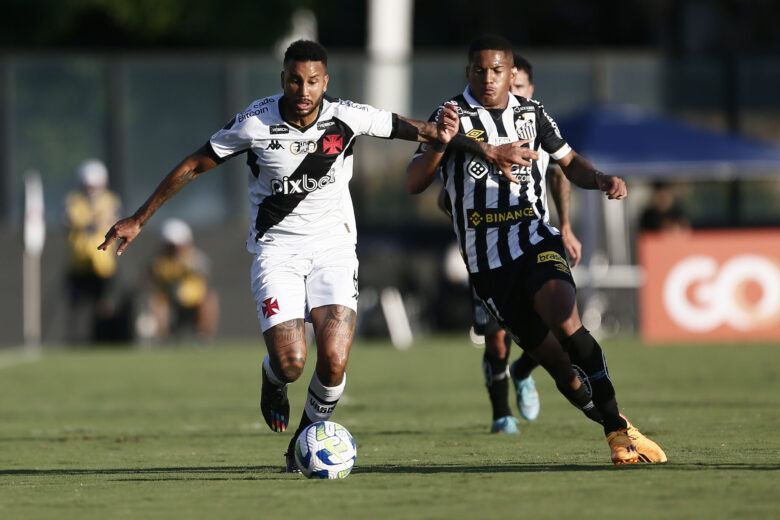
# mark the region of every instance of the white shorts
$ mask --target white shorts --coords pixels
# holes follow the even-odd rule
[[[326,305],[342,305],[357,311],[358,284],[357,280],[358,262],[354,245],[340,246],[318,252],[292,253],[276,251],[256,255],[251,268],[251,286],[263,332],[279,323],[300,318],[310,321],[309,310]]]

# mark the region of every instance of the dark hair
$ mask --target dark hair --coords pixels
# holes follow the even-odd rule
[[[323,63],[327,67],[327,52],[323,46],[316,42],[308,40],[298,40],[289,45],[285,52],[283,63],[286,64],[290,61],[304,62],[307,61],[318,61]]]
[[[512,46],[509,41],[502,37],[497,35],[483,35],[472,42],[469,48],[468,57],[470,62],[475,53],[484,50],[494,50],[503,51],[511,56],[513,55],[513,51]]]
[[[526,72],[530,84],[533,84],[533,68],[530,62],[515,52],[513,55],[514,62],[514,66],[517,70],[521,70]]]

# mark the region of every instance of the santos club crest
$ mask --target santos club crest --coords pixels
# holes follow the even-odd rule
[[[523,113],[518,115],[517,119],[515,121],[515,128],[520,140],[534,140],[536,136],[536,122],[535,113]]]

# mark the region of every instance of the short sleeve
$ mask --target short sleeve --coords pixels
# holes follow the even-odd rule
[[[357,135],[367,135],[375,137],[387,138],[391,137],[393,129],[393,114],[388,111],[375,108],[369,105],[355,103],[349,100],[337,100],[338,105],[337,116],[350,126]]]
[[[242,117],[245,113],[237,114],[237,115],[226,124],[222,129],[217,132],[210,138],[209,143],[215,155],[218,162],[223,162],[231,157],[241,153],[247,150],[251,147],[252,139],[248,127],[249,123],[256,118]]]
[[[557,160],[561,159],[571,151],[570,147],[562,137],[557,124],[551,116],[545,111],[544,107],[539,105],[540,115],[540,133],[541,145],[544,150],[549,153],[552,159]]]

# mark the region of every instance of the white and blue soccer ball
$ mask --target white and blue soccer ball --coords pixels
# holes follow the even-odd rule
[[[298,437],[295,447],[295,460],[302,474],[309,478],[334,479],[342,479],[348,476],[355,463],[357,452],[355,442],[348,430],[341,425],[330,421],[321,421],[312,424],[305,428]]]

